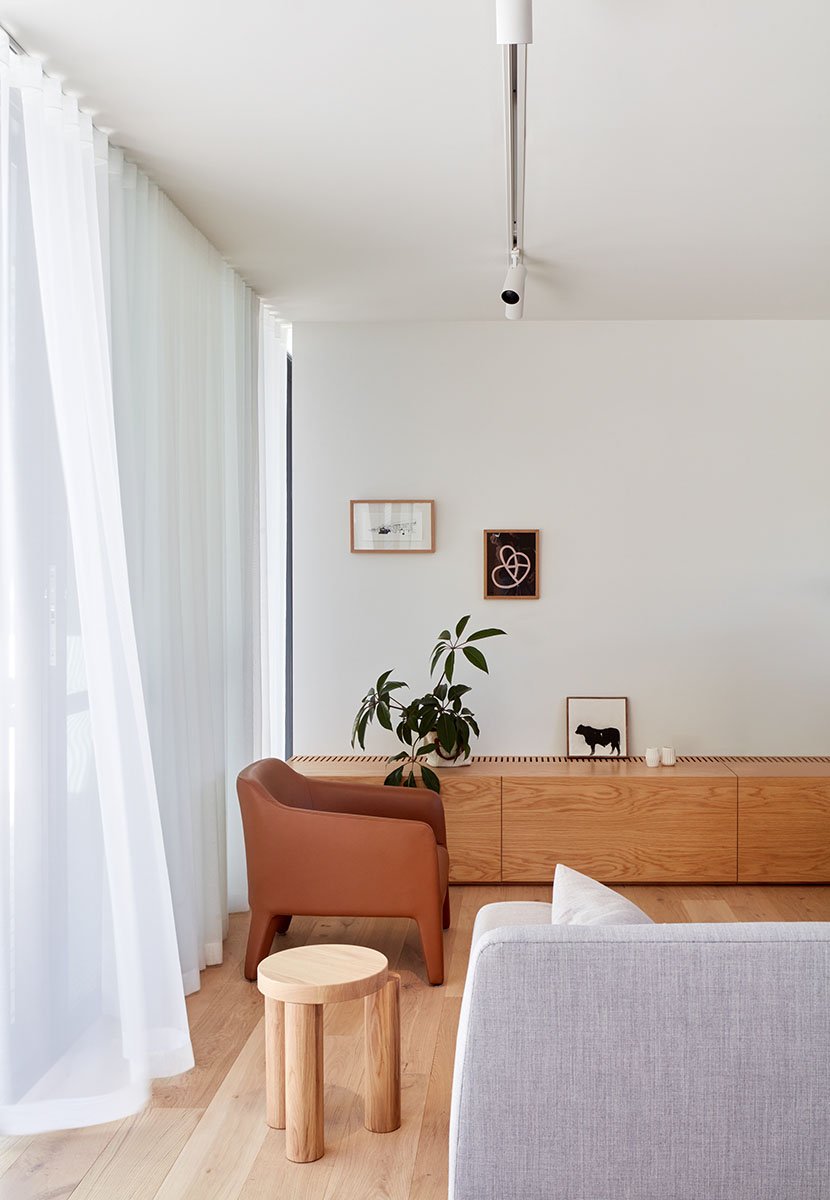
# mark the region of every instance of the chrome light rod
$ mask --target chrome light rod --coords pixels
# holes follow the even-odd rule
[[[525,189],[526,98],[527,47],[532,41],[532,0],[496,0],[496,21],[497,43],[504,46],[503,77],[504,85],[508,239],[507,249],[511,272],[519,269],[520,275],[510,275],[512,286],[506,284],[502,293],[507,319],[520,319],[523,311],[525,269],[523,264]],[[518,278],[523,282],[520,291],[515,285]]]
[[[505,127],[507,178],[508,253],[522,252],[524,228],[525,156],[526,121],[526,73],[527,51],[526,45],[511,44],[504,46]]]

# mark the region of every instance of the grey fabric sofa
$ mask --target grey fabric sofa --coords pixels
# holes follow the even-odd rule
[[[481,910],[476,923],[457,1042],[450,1133],[450,1200],[830,1200],[830,923],[588,926],[551,925],[549,904],[493,904]]]

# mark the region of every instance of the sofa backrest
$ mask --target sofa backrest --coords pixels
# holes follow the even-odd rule
[[[462,1007],[456,1055],[450,1137],[450,1200],[796,1200],[830,1200],[830,923],[755,923],[712,925],[574,926],[512,926],[485,932],[473,948]]]

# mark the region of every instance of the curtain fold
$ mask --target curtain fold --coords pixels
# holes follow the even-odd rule
[[[115,376],[115,411],[133,605],[150,725],[150,737],[174,903],[180,957],[186,992],[199,988],[199,970],[221,961],[228,916],[228,842],[233,855],[234,908],[246,907],[235,786],[237,771],[262,753],[261,731],[255,718],[262,668],[256,636],[260,625],[259,462],[259,355],[280,346],[278,330],[270,328],[261,343],[258,299],[166,197],[115,148],[109,154],[109,250],[112,276],[111,327]],[[267,411],[281,402],[276,385],[262,404]]]
[[[0,33],[0,871],[0,1132],[26,1133],[109,1121],[135,1111],[146,1101],[151,1077],[186,1071],[193,1063],[183,994],[198,987],[201,968],[221,961],[228,909],[248,906],[235,776],[253,758],[282,751],[284,715],[286,349],[278,321],[157,187],[118,151],[32,59],[14,56]]]
[[[2,720],[3,879],[2,984],[5,1012],[0,1099],[0,1128],[21,1132],[95,1123],[132,1113],[146,1100],[150,1076],[180,1073],[193,1064],[131,606],[121,509],[92,123],[32,59],[11,57],[2,38],[3,258],[2,488],[0,634],[4,688]]]

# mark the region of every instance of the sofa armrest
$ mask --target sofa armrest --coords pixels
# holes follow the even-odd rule
[[[509,901],[487,904],[480,909],[475,920],[471,943],[471,952],[483,935],[494,929],[514,926],[551,925],[552,903]]]
[[[431,827],[437,844],[446,847],[446,832],[443,805],[439,795],[426,789],[415,789],[358,783],[323,780],[308,778],[312,804],[314,810],[423,822]]]

